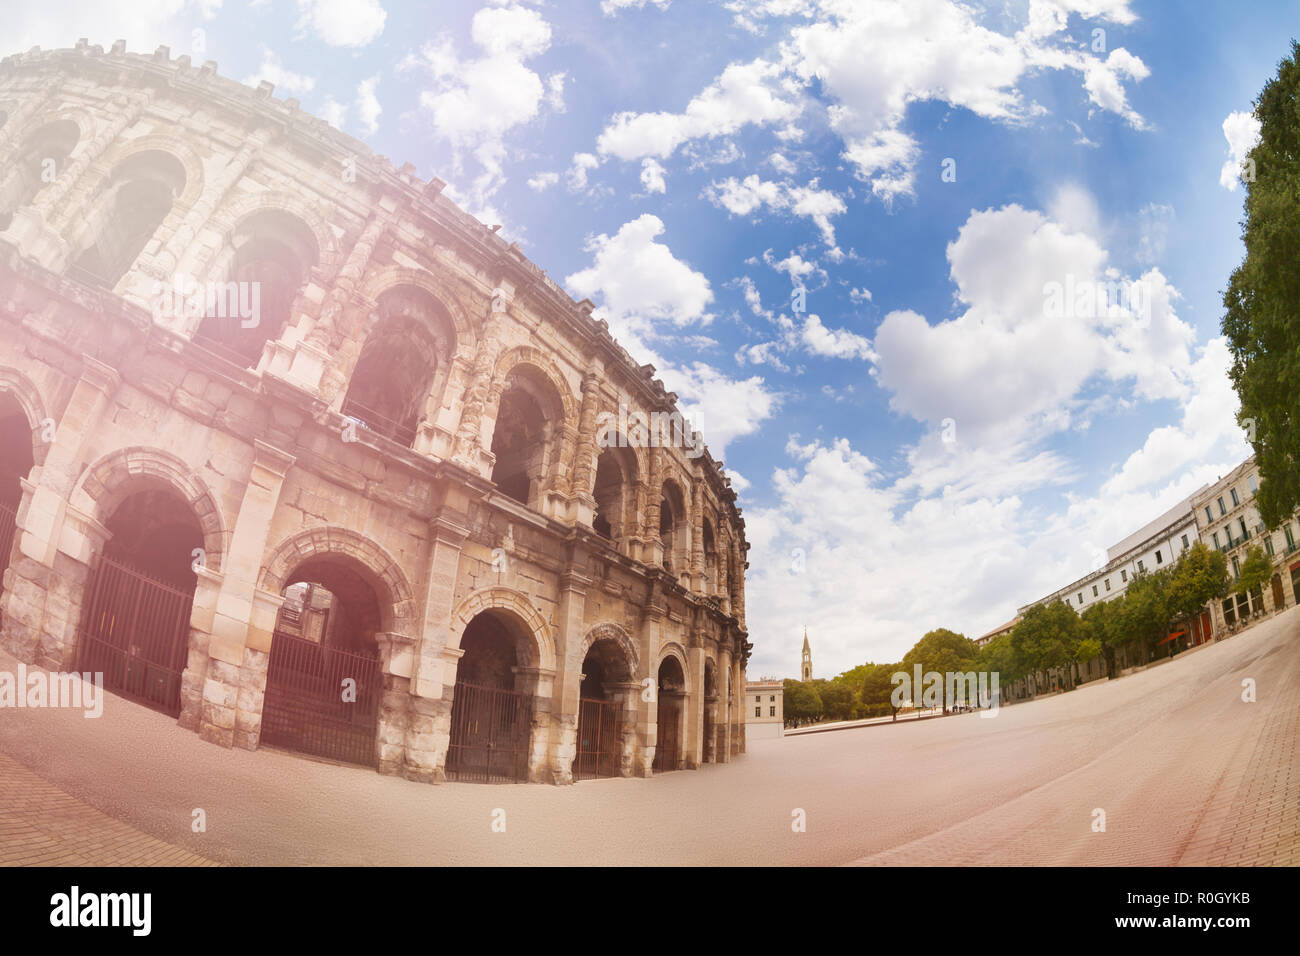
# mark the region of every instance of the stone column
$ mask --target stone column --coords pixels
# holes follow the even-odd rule
[[[704,513],[703,504],[703,481],[695,477],[691,484],[691,521],[689,525],[690,543],[690,555],[691,589],[703,593],[705,580],[704,565],[703,534]]]
[[[402,773],[406,765],[405,754],[411,714],[410,701],[410,687],[416,638],[410,635],[393,632],[375,634],[379,650],[382,687],[377,724],[377,769],[381,774],[394,775]]]
[[[314,323],[305,317],[298,317],[300,326],[307,325],[305,339],[297,344],[288,375],[291,382],[316,395],[320,394],[343,311],[350,301],[373,255],[375,246],[380,242],[389,225],[386,214],[381,210],[375,213],[366,225],[339,272],[321,307],[319,317]]]
[[[647,776],[649,772],[649,761],[645,759],[644,739],[645,727],[638,719],[642,694],[642,686],[637,680],[623,682],[606,682],[606,688],[612,691],[612,696],[620,705],[621,722],[619,737],[620,748],[618,770],[620,777]]]
[[[445,766],[450,737],[451,710],[457,662],[463,653],[460,648],[448,647],[455,599],[455,588],[462,549],[470,528],[461,512],[445,506],[430,523],[430,551],[426,582],[425,617],[413,659],[410,688],[410,717],[407,728],[404,776],[412,780],[437,783],[445,780]]]
[[[481,445],[481,431],[492,389],[496,363],[500,354],[501,343],[488,326],[480,339],[475,355],[459,425],[456,432],[453,460],[478,473],[483,477],[490,477],[491,471],[490,453]]]
[[[23,480],[24,495],[17,517],[17,551],[7,574],[8,584],[0,600],[6,644],[18,658],[57,670],[72,665],[84,582],[88,574],[92,554],[101,549],[109,534],[93,516],[83,514],[70,506],[69,498],[81,473],[86,444],[97,428],[121,382],[117,372],[93,357],[83,355],[83,371],[64,410],[41,468],[33,481]]]
[[[267,545],[267,538],[286,474],[296,461],[290,454],[255,439],[253,460],[222,568],[222,578],[213,605],[206,647],[192,645],[182,679],[180,724],[210,742],[252,750],[259,744],[266,678],[272,635],[281,600],[279,595],[259,594],[257,585]]]
[[[720,694],[718,708],[718,721],[716,727],[717,742],[715,750],[715,762],[730,762],[731,729],[734,719],[736,689],[733,682],[734,678],[731,668],[730,652],[724,646],[719,652],[717,668]]]
[[[536,667],[518,667],[514,669],[516,689],[529,697],[532,709],[528,745],[527,770],[527,781],[531,783],[547,783],[551,777],[548,763],[556,671],[552,669]]]
[[[584,374],[581,385],[581,400],[577,440],[571,485],[575,509],[572,518],[576,523],[590,526],[594,520],[596,503],[593,492],[598,451],[597,447],[598,409],[600,394],[600,382],[594,371],[589,368]]]
[[[559,625],[557,629],[557,658],[560,662],[558,692],[552,706],[551,749],[551,783],[573,783],[572,766],[577,753],[577,729],[582,673],[582,646],[584,634],[585,601],[587,590],[594,582],[576,569],[585,566],[585,553],[572,556],[568,569],[560,575]]]
[[[704,752],[703,731],[705,698],[704,691],[705,651],[700,641],[693,635],[687,652],[692,678],[687,710],[688,735],[683,748],[686,766],[692,770],[704,764]]]

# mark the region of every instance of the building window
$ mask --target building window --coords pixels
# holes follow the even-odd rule
[[[1222,496],[1220,496],[1216,499],[1219,508],[1219,512],[1220,516],[1226,515],[1226,508]]]
[[[1082,605],[1084,600],[1082,591],[1078,595],[1078,602],[1081,606]]]
[[[1121,573],[1121,578],[1122,582],[1127,582],[1127,570],[1122,568]]]
[[[1247,483],[1249,490],[1252,495],[1256,494],[1258,490],[1258,482],[1255,474],[1247,475]]]
[[[775,695],[771,695],[769,699],[771,703],[775,701]]]
[[[1093,596],[1096,597],[1098,596],[1098,586],[1094,584],[1092,587]]]
[[[1210,506],[1207,505],[1205,508],[1206,517],[1208,522],[1213,522],[1213,515]]]
[[[1212,536],[1213,545],[1216,550],[1222,550],[1219,540],[1218,533],[1214,532]]]
[[[1287,549],[1288,553],[1294,549],[1295,545],[1294,537],[1289,522],[1284,527],[1284,532],[1287,543]]]
[[[1269,533],[1264,540],[1264,546],[1268,555],[1271,557],[1275,555],[1275,553],[1272,536]]]
[[[1239,523],[1241,528],[1243,541],[1250,537],[1244,518],[1239,518]]]
[[[756,699],[755,697],[756,703],[762,704],[761,703],[761,695],[756,695]]]
[[[1239,498],[1235,488],[1230,489],[1230,494],[1231,498],[1234,508],[1240,504]]]
[[[1239,576],[1239,561],[1237,557],[1233,556],[1231,560],[1232,564],[1232,571],[1234,578]]]
[[[1181,537],[1181,541],[1183,549],[1187,549],[1189,547],[1189,543],[1188,536],[1184,534]]]
[[[1161,565],[1162,561],[1162,555],[1160,549],[1155,552],[1156,563]]]
[[[1104,579],[1104,583],[1106,591],[1111,591],[1111,586],[1110,579]]]
[[[776,710],[775,706],[771,706],[770,709],[770,716],[775,718],[776,714]]]
[[[761,717],[761,706],[755,708],[755,717],[757,718]]]
[[[1144,572],[1145,568],[1143,560],[1139,559],[1137,563],[1137,569],[1139,573]]]

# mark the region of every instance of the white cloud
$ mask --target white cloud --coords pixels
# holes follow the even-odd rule
[[[825,357],[873,360],[877,358],[869,339],[844,329],[829,329],[823,325],[819,317],[809,314],[801,333],[801,341],[812,354]]]
[[[356,47],[366,46],[381,35],[386,21],[386,12],[378,0],[298,0],[301,26],[309,26],[322,41],[331,46]]]
[[[643,187],[649,194],[662,194],[666,192],[666,172],[663,166],[654,158],[648,157],[642,161],[642,167],[640,179]]]
[[[1230,191],[1235,191],[1242,174],[1243,166],[1249,153],[1259,141],[1260,124],[1251,112],[1234,111],[1225,118],[1222,125],[1223,132],[1228,145],[1229,158],[1220,169],[1219,184]]]
[[[562,93],[563,76],[557,81],[554,76],[546,83],[526,64],[550,48],[552,29],[537,11],[516,4],[479,9],[471,21],[471,37],[481,54],[473,58],[460,57],[452,40],[445,36],[421,49],[420,57],[403,60],[403,67],[420,66],[429,72],[433,85],[420,93],[419,103],[435,135],[452,146],[458,168],[466,155],[472,155],[483,170],[474,183],[472,193],[480,205],[486,202],[504,183],[505,136],[539,117],[544,100],[553,104]]]
[[[348,107],[344,104],[339,103],[331,97],[326,98],[319,110],[319,116],[328,123],[338,129],[342,129],[346,118]]]
[[[361,82],[358,86],[356,104],[358,115],[364,131],[367,135],[373,135],[378,129],[378,122],[383,109],[375,92],[379,81],[379,75],[375,75]]]
[[[633,9],[642,9],[648,6],[653,6],[661,10],[665,10],[670,6],[671,0],[601,0],[601,10],[607,16],[613,16],[622,10]]]
[[[264,81],[272,83],[276,88],[276,95],[301,95],[309,92],[314,88],[315,80],[309,76],[292,72],[283,66],[277,54],[267,47],[262,47],[262,61],[258,71],[245,79],[244,84],[255,86]]]
[[[128,51],[151,53],[161,44],[168,44],[175,54],[188,51],[191,40],[191,25],[181,15],[195,9],[201,17],[205,11],[203,4],[187,0],[44,0],[38,3],[11,2],[5,5],[3,35],[0,39],[0,55],[24,51],[37,44],[45,49],[71,47],[80,36],[106,48],[118,38],[126,40]]]
[[[766,125],[790,121],[801,108],[782,94],[777,82],[781,70],[777,64],[758,59],[746,64],[733,63],[707,88],[689,102],[683,113],[656,112],[652,113],[623,112],[615,115],[598,137],[597,152],[624,160],[638,160],[649,157],[665,160],[690,139],[730,135],[750,124]]]
[[[555,172],[540,172],[527,180],[527,185],[535,191],[540,192],[548,189],[558,183],[559,179],[559,174]]]
[[[590,153],[576,153],[573,158],[571,166],[567,174],[567,180],[569,191],[580,192],[588,189],[588,173],[597,168],[600,164],[598,157]]]
[[[762,180],[753,174],[740,181],[734,177],[711,183],[702,194],[710,201],[736,215],[747,215],[764,206],[776,211],[782,211],[810,219],[820,230],[823,240],[834,256],[838,254],[832,218],[845,213],[847,206],[833,191],[818,188],[818,181],[814,179],[806,186]]]

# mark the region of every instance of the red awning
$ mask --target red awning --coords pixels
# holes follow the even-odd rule
[[[1158,645],[1174,640],[1186,634],[1186,630],[1181,630],[1168,636],[1157,644]]]

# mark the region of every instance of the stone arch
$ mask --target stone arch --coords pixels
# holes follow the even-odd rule
[[[628,664],[630,674],[634,677],[641,673],[639,654],[633,640],[625,628],[614,622],[602,622],[591,627],[584,636],[577,659],[580,662],[584,660],[594,644],[602,640],[614,641],[620,648]]]
[[[280,212],[296,217],[305,225],[315,239],[318,255],[317,269],[322,276],[332,277],[339,266],[340,249],[334,234],[325,218],[317,211],[317,207],[294,194],[276,189],[242,197],[214,216],[214,222],[222,236],[223,246],[227,245],[242,224],[256,214],[266,212]]]
[[[533,658],[529,663],[544,670],[554,670],[556,666],[556,648],[553,632],[545,617],[534,607],[525,594],[514,589],[500,586],[491,586],[474,592],[462,602],[452,615],[447,647],[458,649],[466,628],[475,617],[484,611],[493,610],[505,611],[517,619],[533,638],[531,651]]]
[[[493,376],[493,383],[498,388],[502,388],[507,377],[521,366],[529,366],[549,382],[561,404],[563,417],[562,425],[576,426],[578,422],[577,402],[571,389],[553,360],[547,355],[535,347],[524,345],[508,349],[498,359]]]
[[[167,133],[154,133],[138,139],[128,140],[119,139],[112,144],[97,164],[107,171],[104,178],[95,184],[95,193],[118,166],[136,154],[153,151],[167,153],[181,165],[185,174],[185,184],[180,194],[175,198],[169,217],[188,210],[202,193],[205,181],[202,161],[196,150],[182,137]]]
[[[405,285],[417,288],[431,296],[445,311],[451,320],[455,334],[455,353],[477,340],[474,328],[460,299],[448,290],[445,284],[429,271],[393,265],[368,274],[363,281],[360,291],[362,297],[369,302],[377,302],[382,294],[392,289]]]
[[[227,537],[222,513],[215,498],[203,480],[181,458],[160,449],[135,446],[108,453],[87,469],[72,496],[72,503],[104,522],[120,502],[136,490],[141,482],[151,480],[168,485],[182,497],[192,508],[202,530],[206,567],[212,571],[221,571]]]
[[[657,674],[660,667],[667,658],[671,657],[676,659],[686,680],[686,686],[688,693],[691,686],[691,672],[685,650],[679,643],[671,641],[661,645],[658,657],[655,664],[655,673]]]
[[[29,378],[17,370],[6,366],[0,366],[0,394],[6,394],[13,398],[25,414],[32,430],[33,458],[37,466],[42,465],[49,449],[49,444],[40,438],[47,416],[46,408],[37,386]]]
[[[402,569],[388,551],[372,539],[352,530],[336,526],[321,526],[297,532],[280,543],[265,563],[259,576],[258,589],[277,595],[281,593],[290,574],[305,561],[314,557],[343,556],[351,559],[370,573],[383,592],[377,595],[380,599],[384,630],[411,637],[417,636],[417,614],[412,590]]]

